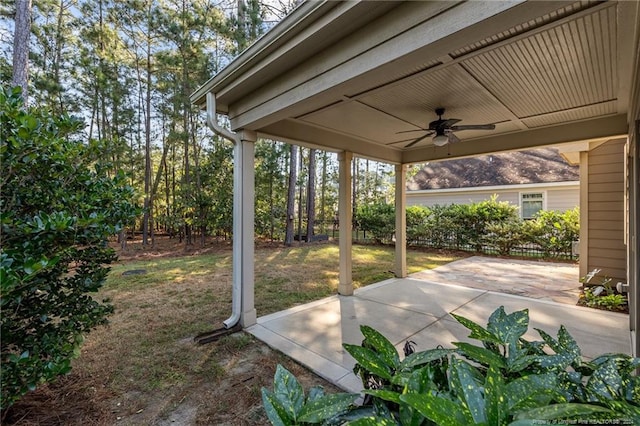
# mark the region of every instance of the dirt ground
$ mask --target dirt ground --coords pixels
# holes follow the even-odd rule
[[[122,367],[134,354],[127,354],[126,348],[109,336],[124,322],[121,317],[136,313],[116,311],[109,326],[100,328],[89,335],[82,348],[82,356],[74,361],[72,372],[51,384],[44,385],[24,397],[3,415],[2,424],[13,425],[261,425],[269,424],[262,408],[260,388],[264,386],[271,388],[276,366],[280,363],[297,376],[305,390],[314,385],[323,385],[328,392],[339,391],[309,371],[245,333],[240,332],[214,343],[199,346],[189,337],[170,342],[174,352],[154,365],[154,359],[148,359],[148,375],[161,374],[165,384],[167,372],[172,372],[172,356],[181,366],[175,369],[175,386],[164,386],[143,390],[133,382],[136,374],[123,378],[131,371]],[[120,263],[136,260],[230,252],[232,247],[226,242],[212,242],[201,248],[198,244],[186,249],[176,240],[160,238],[153,248],[143,249],[138,242],[130,242],[127,251],[120,253]],[[146,308],[142,303],[135,302],[135,310]],[[153,328],[153,322],[137,326]],[[272,244],[265,242],[260,247],[267,248]],[[177,359],[185,356],[191,357],[186,361]],[[184,373],[184,366],[188,361],[189,369]]]
[[[119,250],[118,280],[105,295],[112,298],[116,311],[109,324],[90,333],[82,346],[82,355],[75,361],[70,374],[27,395],[3,414],[3,425],[268,425],[261,403],[261,387],[271,388],[276,366],[281,364],[296,375],[305,389],[321,384],[329,392],[340,391],[298,364],[242,331],[216,342],[205,345],[194,344],[193,337],[227,318],[231,299],[231,242],[210,240],[203,247],[197,241],[189,247],[176,239],[159,237],[154,247],[142,247],[140,239],[129,241],[126,251]],[[337,280],[337,267],[332,266],[336,255],[329,253],[330,260],[321,262],[318,250],[305,252],[284,249],[281,244],[264,241],[256,245],[256,274],[263,277],[260,312],[268,313],[267,308],[286,308],[287,303],[300,303],[300,292],[311,298],[321,297],[328,281]],[[171,264],[160,276],[167,277],[165,283],[153,277],[127,282],[122,278],[123,270],[140,267],[142,263],[153,269],[154,260],[162,260],[164,265]],[[370,275],[370,283],[389,278],[386,265],[381,265],[382,251],[360,260],[361,273],[377,274],[382,267],[383,275]],[[422,256],[418,265],[431,268],[467,255],[433,256],[413,250],[412,256]],[[287,299],[292,293],[298,298],[292,302]],[[332,249],[330,243],[324,248]]]
[[[226,359],[216,360],[225,368],[224,376],[215,380],[196,380],[187,387],[181,386],[179,392],[171,388],[153,393],[151,400],[135,392],[119,393],[95,377],[84,374],[75,369],[71,373],[52,384],[46,385],[29,394],[9,410],[2,424],[25,425],[177,425],[269,425],[262,408],[260,389],[264,386],[271,388],[276,364],[280,363],[296,375],[305,389],[321,383],[329,392],[338,390],[304,368],[252,338],[250,346],[239,351],[231,351]]]

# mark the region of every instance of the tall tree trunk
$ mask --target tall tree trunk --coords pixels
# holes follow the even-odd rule
[[[151,87],[152,81],[151,46],[151,37],[149,33],[147,36],[146,55],[146,72],[145,127],[145,164],[144,187],[144,204],[143,227],[143,246],[148,245],[150,223],[152,214],[151,191],[151,177],[152,173],[151,156]],[[149,27],[151,26],[151,2],[148,3],[147,16]]]
[[[298,203],[298,223],[297,232],[300,243],[302,240],[302,223],[303,201],[302,203],[303,197],[303,186],[301,181],[299,186]],[[304,157],[302,148],[300,148],[299,171],[300,175],[302,174],[303,166],[303,157]]]
[[[28,106],[28,85],[29,63],[29,45],[31,30],[31,18],[32,0],[16,0],[15,26],[13,52],[12,85],[22,87],[22,96],[25,107]]]
[[[352,163],[352,220],[355,221],[356,219],[357,205],[358,183],[359,179],[358,175],[359,167],[359,159],[354,157]]]
[[[127,247],[127,240],[126,229],[123,229],[119,232],[118,237],[118,238],[120,245],[122,251],[126,251]]]
[[[202,180],[200,164],[200,154],[202,149],[198,144],[195,135],[195,129],[189,133],[193,146],[193,156],[195,171],[195,188],[196,198],[198,205],[198,215],[200,243],[201,247],[204,247],[206,240],[206,220],[207,212],[203,202],[202,189]],[[190,115],[191,121],[193,121],[193,116]],[[195,127],[192,122],[192,128]]]
[[[58,98],[58,104],[56,109],[61,113],[65,112],[65,107],[62,95],[64,91],[61,87],[60,76],[60,71],[62,59],[62,50],[64,41],[64,37],[62,33],[64,21],[64,15],[65,9],[64,0],[60,0],[57,21],[57,27],[55,39],[55,52],[52,65],[55,84],[59,86],[56,90]]]
[[[320,209],[322,233],[326,233],[326,201],[327,171],[328,153],[325,151],[323,151],[322,160],[322,172],[321,195],[321,205]]]
[[[162,155],[151,190],[149,200],[149,205],[153,207],[155,199],[161,178],[163,173],[163,169],[166,165],[166,159],[168,152],[168,144],[165,142],[163,149]],[[155,243],[154,238],[154,218],[152,213],[149,218],[150,222],[149,224],[150,226],[152,237],[152,245]],[[167,203],[168,201],[168,193],[167,195]]]
[[[188,82],[188,74],[186,58],[186,34],[183,33],[180,44],[182,73],[181,78],[181,85],[182,112],[184,147],[184,181],[185,203],[188,207],[193,201],[192,198],[191,177],[189,151],[190,127],[190,104]],[[193,244],[191,232],[192,233],[191,226],[185,219],[185,241],[187,245]],[[186,32],[186,24],[183,19],[186,19],[186,1],[182,0],[182,30]],[[189,211],[194,211],[189,208]]]
[[[367,159],[366,158],[365,163],[364,183],[364,203],[368,205],[371,201],[371,195],[373,191],[371,189],[371,181],[369,169],[369,160]]]
[[[172,145],[172,162],[171,185],[171,191],[172,197],[171,201],[171,206],[173,206],[172,216],[170,216],[172,233],[176,231],[174,227],[175,221],[175,216],[177,215],[176,208],[176,167],[175,169],[176,161],[176,149],[175,145]],[[178,232],[179,236],[179,242],[182,242],[182,232]]]
[[[170,238],[173,237],[172,233],[170,230],[169,220],[171,216],[170,193],[170,185],[169,172],[167,164],[166,157],[163,163],[164,167],[164,171],[165,177],[164,176],[165,184],[165,201],[166,207],[165,212],[166,216],[165,218],[164,229],[166,233],[169,233]]]
[[[307,242],[311,242],[313,238],[315,221],[315,192],[316,156],[316,149],[310,149],[309,154],[309,165],[308,170],[309,170],[307,190]]]
[[[270,231],[269,229],[270,236],[270,240],[272,243],[274,239],[275,221],[275,211],[274,188],[274,184],[275,174],[276,170],[272,170],[269,175],[269,185],[268,189],[269,193],[270,223]]]
[[[93,137],[93,131],[94,125],[98,118],[98,101],[97,103],[98,95],[98,86],[95,82],[94,99],[93,97],[91,118],[89,127],[88,140],[91,140]],[[100,138],[98,134],[98,139]]]
[[[236,40],[238,48],[238,53],[244,50],[247,44],[246,23],[246,6],[244,0],[237,0],[237,29]]]
[[[293,242],[294,209],[295,207],[295,193],[297,177],[297,155],[298,147],[295,145],[291,145],[290,148],[289,171],[288,185],[287,208],[286,228],[285,237],[285,246],[291,246]]]
[[[151,119],[151,80],[150,59],[148,55],[147,60],[147,86],[145,104],[145,147],[144,151],[145,155],[144,192],[143,234],[142,244],[145,246],[149,244],[149,226],[152,207],[150,199],[151,197]]]
[[[108,129],[106,102],[106,90],[105,86],[107,73],[104,59],[105,55],[105,49],[103,36],[105,32],[104,25],[104,15],[102,0],[99,3],[99,28],[98,51],[100,52],[98,61],[99,65],[99,69],[97,81],[100,93],[99,97],[100,101],[100,118],[99,122],[98,133],[102,139],[106,139],[110,137]]]

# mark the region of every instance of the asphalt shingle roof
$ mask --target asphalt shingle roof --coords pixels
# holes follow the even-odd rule
[[[534,150],[501,153],[468,158],[426,163],[423,167],[407,184],[407,190],[418,190],[443,189],[506,185],[559,182],[579,180],[579,167],[568,164],[555,148],[543,148]]]

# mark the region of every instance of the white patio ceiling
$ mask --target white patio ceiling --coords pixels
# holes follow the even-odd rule
[[[358,155],[396,163],[408,163],[448,157],[626,135],[638,37],[638,2],[578,2],[364,2],[306,2],[276,28],[195,93],[191,100],[202,105],[207,92],[215,92],[219,112],[228,114],[233,131],[244,128],[275,139],[334,150],[348,150]],[[435,108],[446,107],[445,118],[460,118],[460,124],[496,124],[495,131],[462,131],[455,133],[463,141],[440,148],[434,146],[429,138],[407,149],[408,142],[424,133],[397,133],[422,128],[436,118]]]

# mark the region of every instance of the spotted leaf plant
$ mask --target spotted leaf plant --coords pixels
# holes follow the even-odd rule
[[[621,424],[640,424],[640,378],[632,373],[640,366],[640,359],[621,354],[605,354],[588,361],[583,360],[579,347],[564,326],[560,327],[556,338],[539,329],[540,341],[530,341],[523,338],[529,327],[528,309],[507,314],[502,306],[492,313],[485,327],[459,315],[451,316],[470,331],[469,337],[480,343],[454,342],[451,349],[437,348],[409,354],[402,359],[391,342],[369,326],[360,326],[364,339],[362,345],[343,344],[344,349],[357,361],[354,371],[363,381],[364,404],[358,408],[352,405],[355,395],[336,396],[343,403],[312,419],[323,424],[428,426],[433,425],[504,425],[517,426],[546,423],[591,421]],[[300,424],[309,420],[307,405],[311,403],[316,407],[329,403],[329,399],[317,400],[310,395],[305,402],[301,389],[291,376],[279,376],[277,372],[273,393],[263,390],[265,407],[273,424]],[[274,422],[273,412],[281,413],[286,422]],[[277,406],[271,401],[283,397]]]
[[[354,394],[325,394],[321,386],[316,386],[310,389],[309,394],[305,395],[303,388],[294,375],[278,364],[275,375],[273,392],[262,387],[262,399],[267,416],[273,425],[288,425],[325,424],[348,410],[358,396]]]

